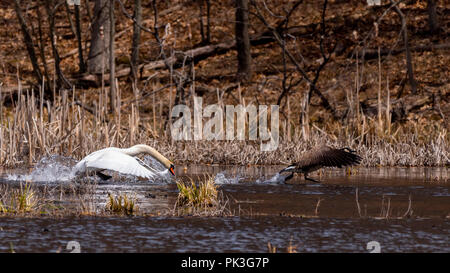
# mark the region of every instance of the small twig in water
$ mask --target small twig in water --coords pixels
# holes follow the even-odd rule
[[[411,194],[409,194],[409,201],[408,208],[404,215],[403,214],[403,218],[408,217],[406,216],[411,216],[412,214],[412,209],[411,211],[412,205],[412,201]]]
[[[359,202],[358,189],[359,188],[356,188],[355,195],[356,202],[359,216],[361,217],[361,210]]]
[[[316,206],[315,211],[315,216],[318,216],[318,210],[320,206],[320,204],[322,200],[319,196]]]

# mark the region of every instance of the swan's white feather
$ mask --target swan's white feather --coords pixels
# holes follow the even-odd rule
[[[88,171],[105,170],[109,170],[119,172],[119,173],[137,176],[145,178],[152,178],[157,174],[153,171],[148,169],[140,164],[137,159],[120,151],[121,150],[117,148],[111,147],[94,152],[90,154],[76,164],[75,169],[76,173],[82,173]]]

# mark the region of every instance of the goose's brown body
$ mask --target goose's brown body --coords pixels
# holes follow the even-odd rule
[[[280,173],[285,172],[292,172],[291,175],[286,178],[286,180],[291,179],[294,173],[304,173],[305,179],[317,182],[319,182],[308,177],[308,173],[315,171],[323,167],[336,167],[340,168],[344,166],[350,166],[359,164],[362,158],[355,153],[355,152],[348,148],[337,149],[326,146],[319,146],[303,154],[298,162],[292,164],[286,168],[280,171]]]

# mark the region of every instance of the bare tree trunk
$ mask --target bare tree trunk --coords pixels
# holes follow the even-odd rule
[[[105,60],[104,69],[109,71],[109,51],[110,31],[108,31],[110,28],[110,19],[109,12],[110,0],[95,0],[93,21],[91,31],[91,43],[87,63],[88,72],[94,74],[102,74],[102,66],[103,60]]]
[[[89,6],[89,0],[86,0],[86,13],[90,21],[91,21],[93,20],[90,7]]]
[[[248,0],[236,0],[236,19],[235,28],[236,44],[238,59],[238,68],[237,77],[238,81],[248,81],[251,77],[251,65],[250,42],[248,30],[249,24],[248,11]]]
[[[45,7],[47,12],[47,16],[49,25],[49,36],[51,41],[51,45],[54,59],[55,60],[54,65],[57,79],[56,82],[56,89],[65,88],[69,89],[72,88],[72,84],[65,78],[60,67],[60,59],[58,51],[56,45],[57,39],[54,28],[55,28],[55,18],[54,13],[57,5],[55,4],[53,0],[45,0]]]
[[[198,0],[200,15],[200,31],[202,40],[201,42],[202,46],[210,43],[210,9],[211,5],[209,0]],[[204,1],[206,4],[206,17],[207,15],[206,22],[206,35],[205,33],[205,29],[203,19],[203,5]]]
[[[417,94],[417,85],[414,76],[413,68],[412,63],[411,51],[409,47],[408,33],[407,26],[406,17],[397,5],[394,6],[396,13],[400,16],[402,24],[403,38],[405,46],[406,53],[406,57],[407,69],[408,77],[411,89],[413,94]],[[394,2],[391,0],[391,4],[392,3]]]
[[[86,65],[84,61],[82,43],[81,29],[80,16],[79,5],[75,5],[75,22],[77,41],[78,46],[79,64],[79,72],[82,73],[86,72]]]
[[[112,113],[115,111],[116,107],[116,97],[115,74],[115,51],[114,44],[115,28],[114,5],[114,1],[116,0],[109,0],[110,2],[109,12],[110,24],[109,34],[110,38],[109,43],[110,54],[109,59],[110,63],[109,68],[110,66],[110,112]]]
[[[130,62],[132,75],[133,79],[136,81],[138,77],[137,76],[137,69],[139,58],[139,48],[141,33],[141,29],[139,26],[142,22],[142,9],[141,0],[135,0],[134,3],[134,17],[135,21],[133,25],[133,26],[132,49]]]
[[[199,6],[200,28],[201,40],[202,38],[201,44],[203,44],[206,39],[205,36],[204,30],[203,15],[203,0],[198,0],[197,2]]]
[[[436,0],[427,0],[427,9],[429,18],[428,19],[428,23],[430,32],[434,34],[435,33],[437,33],[439,29],[439,24],[436,9]]]
[[[44,77],[46,82],[44,85],[45,90],[44,91],[45,99],[49,99],[47,94],[53,95],[52,94],[52,89],[51,84],[52,84],[50,80],[48,67],[47,65],[45,53],[45,44],[43,36],[42,27],[42,17],[39,6],[36,9],[38,20],[38,25],[39,45],[40,55],[42,62],[42,63],[44,70]],[[52,100],[53,102],[53,98],[49,98]]]
[[[76,31],[75,26],[72,19],[71,14],[70,8],[68,3],[66,0],[64,3],[67,14],[67,16],[69,23],[71,31],[74,36],[76,36]],[[77,6],[76,4],[75,6]]]
[[[206,0],[207,12],[207,17],[206,34],[206,43],[208,43],[209,44],[211,40],[210,31],[210,11],[211,5],[210,0]]]
[[[42,73],[41,73],[37,59],[36,52],[35,53],[32,37],[27,26],[21,10],[21,7],[20,0],[14,0],[14,6],[17,18],[21,27],[22,32],[25,44],[33,69],[33,74],[36,80],[37,84],[39,84],[42,80]]]

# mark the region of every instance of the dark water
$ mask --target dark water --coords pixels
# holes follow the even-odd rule
[[[19,252],[70,252],[67,248],[68,241],[78,241],[81,252],[268,252],[268,241],[280,252],[284,252],[289,243],[296,246],[297,252],[369,252],[366,245],[373,240],[379,243],[381,252],[450,252],[449,240],[449,220],[385,220],[363,219],[313,218],[294,218],[275,216],[264,217],[242,217],[208,218],[193,217],[179,218],[169,217],[97,218],[93,217],[50,219],[27,219],[1,218],[0,245],[2,251],[9,251],[12,242],[14,251]]]
[[[179,166],[177,176],[197,178],[208,174],[212,176],[229,201],[229,211],[235,216],[223,217],[178,217],[170,216],[177,194],[175,182],[165,179],[154,182],[142,181],[126,178],[96,184],[90,191],[94,209],[98,212],[104,208],[108,192],[134,194],[141,213],[149,216],[125,217],[33,217],[29,218],[0,216],[0,252],[7,252],[13,249],[17,252],[70,252],[66,248],[69,241],[77,241],[82,252],[267,252],[269,241],[280,252],[284,252],[290,243],[297,252],[369,252],[366,245],[374,240],[382,252],[450,252],[450,190],[448,168],[358,168],[356,174],[349,175],[345,170],[327,170],[320,175],[314,174],[314,178],[323,181],[318,184],[304,181],[302,177],[295,177],[286,184],[280,177],[274,177],[279,167],[230,167],[218,166],[188,167]],[[33,181],[35,187],[48,189],[68,207],[74,200],[70,190],[77,181]],[[0,183],[14,187],[21,183],[16,177],[3,174]]]

